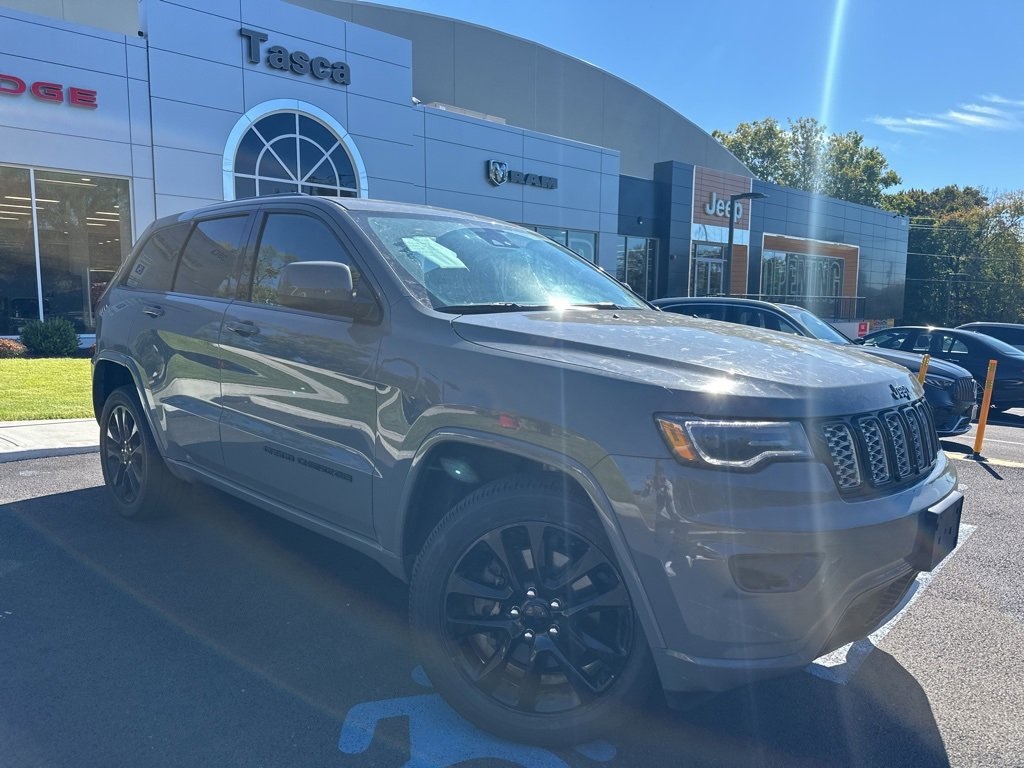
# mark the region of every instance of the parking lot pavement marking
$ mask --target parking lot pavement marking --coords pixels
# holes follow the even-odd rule
[[[919,574],[912,588],[904,598],[903,603],[893,618],[865,639],[847,645],[819,658],[805,669],[808,673],[839,685],[846,685],[869,655],[925,590],[936,576],[955,555],[977,528],[973,525],[962,524],[957,545],[953,550],[933,571]]]
[[[351,708],[343,723],[338,745],[342,753],[352,755],[364,753],[371,747],[379,721],[396,717],[408,717],[410,759],[401,768],[443,768],[478,759],[496,759],[525,768],[569,768],[568,764],[557,755],[543,748],[506,741],[491,735],[470,724],[449,707],[438,693],[360,703]],[[607,763],[616,757],[616,748],[604,740],[577,745],[574,750],[594,762]],[[413,680],[424,687],[431,687],[429,680],[420,666],[412,672]]]
[[[1010,468],[1024,468],[1024,463],[998,459],[992,459],[981,456],[979,457],[969,454],[962,455],[956,454],[947,454],[950,458],[995,466]]]

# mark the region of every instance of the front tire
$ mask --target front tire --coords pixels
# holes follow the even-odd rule
[[[165,507],[181,488],[181,482],[171,474],[158,450],[133,388],[124,386],[114,390],[105,401],[100,421],[100,451],[102,472],[110,500],[123,517],[138,519],[152,516]]]
[[[437,526],[420,552],[412,578],[410,610],[414,641],[430,680],[453,708],[469,720],[501,737],[549,746],[577,744],[593,739],[640,711],[658,686],[649,649],[610,545],[591,508],[559,476],[529,475],[494,481],[462,500]]]

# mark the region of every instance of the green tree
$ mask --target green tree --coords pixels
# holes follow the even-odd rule
[[[733,132],[714,131],[712,135],[743,162],[760,179],[785,186],[825,194],[848,201],[870,205],[880,205],[884,190],[900,183],[901,179],[888,165],[888,161],[878,148],[865,146],[863,136],[854,130],[844,134],[828,134],[827,127],[814,118],[805,117],[788,121],[788,128],[784,128],[773,118],[738,125]]]
[[[950,185],[930,191],[912,189],[885,196],[885,208],[910,217],[910,226],[904,322],[953,326],[972,320],[1024,322],[1024,192],[1004,194],[991,201],[979,188]]]

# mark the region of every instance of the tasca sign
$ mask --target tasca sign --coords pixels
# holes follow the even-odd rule
[[[287,71],[300,76],[310,76],[317,80],[327,81],[347,87],[351,81],[350,67],[344,62],[333,62],[322,56],[313,56],[301,50],[290,51],[281,45],[273,45],[266,48],[265,55],[265,62],[268,67],[281,71]],[[261,45],[269,40],[267,33],[242,27],[239,33],[246,42],[246,52],[249,63],[258,64],[261,59]]]

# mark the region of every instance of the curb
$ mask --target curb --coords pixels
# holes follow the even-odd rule
[[[86,454],[99,452],[99,445],[85,446],[53,448],[30,449],[15,451],[0,451],[0,463],[4,463],[24,460]]]

